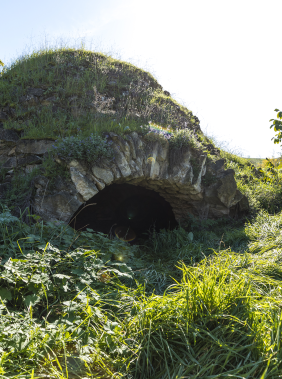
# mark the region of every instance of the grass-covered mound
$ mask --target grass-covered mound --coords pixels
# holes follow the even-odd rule
[[[51,184],[57,176],[69,176],[69,172],[55,161],[54,156],[67,160],[82,160],[87,163],[113,157],[112,147],[108,139],[110,131],[126,138],[128,133],[136,132],[150,142],[160,141],[169,144],[170,148],[177,151],[188,146],[197,150],[199,154],[207,153],[211,159],[218,159],[218,152],[201,131],[198,118],[189,110],[175,101],[161,86],[152,75],[128,63],[117,60],[105,55],[81,49],[52,49],[42,50],[20,58],[9,67],[5,68],[0,77],[0,133],[9,146],[9,138],[5,140],[5,132],[10,132],[23,139],[53,139],[55,148],[43,157],[41,167],[36,168],[22,179],[20,170],[14,169],[12,181],[12,193],[6,196],[6,203],[10,208],[14,198],[22,209],[26,203],[25,189],[30,192],[33,178],[38,174],[47,176]],[[4,182],[8,169],[0,168],[0,183]],[[0,165],[6,162],[9,157],[1,152]],[[179,154],[171,154],[177,158]]]
[[[161,86],[152,75],[128,63],[114,59],[103,54],[84,50],[66,49],[53,49],[39,51],[18,60],[10,67],[5,70],[0,77],[0,105],[7,116],[4,123],[4,127],[22,131],[22,135],[27,138],[62,138],[82,133],[86,135],[113,130],[122,134],[125,126],[129,126],[131,130],[138,130],[139,126],[149,121],[155,122],[166,127],[192,129],[201,133],[198,118],[189,110],[176,102],[167,91],[163,91]]]
[[[131,65],[97,53],[71,49],[43,51],[21,59],[4,72],[0,79],[0,107],[4,128],[13,129],[23,138],[57,138],[58,155],[75,144],[74,154],[82,154],[83,159],[92,158],[82,150],[91,137],[90,154],[104,154],[102,141],[108,131],[123,135],[134,130],[149,138],[167,138],[174,148],[180,148],[187,143],[208,153],[208,159],[225,158],[225,167],[233,169],[239,189],[248,197],[252,209],[248,219],[198,220],[190,216],[178,229],[151,234],[150,238],[137,246],[90,231],[78,232],[65,225],[44,224],[35,216],[30,216],[33,221],[28,226],[3,206],[0,212],[0,378],[126,378],[130,379],[239,378],[261,379],[281,377],[282,367],[281,345],[282,253],[281,226],[282,191],[280,169],[270,165],[258,169],[248,160],[215,148],[201,133],[198,120],[190,111],[175,102],[161,87],[151,75]],[[30,192],[32,180],[38,173],[36,168],[31,174],[14,175],[12,188],[5,201],[11,208],[20,196]],[[43,174],[52,177],[66,174],[58,170],[51,155],[42,162]],[[1,182],[7,173],[1,170]]]

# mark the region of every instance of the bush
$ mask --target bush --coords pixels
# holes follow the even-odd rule
[[[84,139],[81,135],[75,136],[67,137],[60,141],[56,143],[53,147],[58,156],[66,160],[76,159],[79,160],[84,160],[89,163],[96,161],[102,158],[108,158],[113,159],[114,155],[111,146],[113,142],[106,139],[96,134],[92,134],[88,137],[84,137]]]
[[[171,147],[179,149],[180,148],[187,146],[189,146],[200,149],[202,148],[202,144],[201,143],[198,139],[196,133],[190,130],[186,129],[184,130],[180,130],[174,133],[171,139],[170,138],[170,143]]]

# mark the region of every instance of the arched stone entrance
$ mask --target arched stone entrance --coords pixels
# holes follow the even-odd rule
[[[137,237],[141,237],[150,229],[155,228],[156,230],[173,228],[177,226],[176,220],[170,204],[156,192],[140,186],[136,186],[128,184],[111,184],[105,188],[79,208],[72,218],[70,225],[77,230],[83,230],[87,228],[108,234],[118,233],[119,228],[121,235],[125,231],[129,230]]]
[[[175,151],[170,151],[168,141],[149,142],[133,131],[124,138],[113,133],[109,133],[109,137],[113,142],[112,147],[115,154],[114,161],[105,160],[86,166],[83,162],[73,161],[66,163],[57,158],[57,162],[68,167],[72,179],[68,181],[58,177],[52,189],[48,186],[48,180],[42,176],[36,178],[35,185],[37,189],[33,205],[34,213],[38,214],[45,220],[61,220],[69,223],[72,218],[89,200],[95,202],[95,198],[103,197],[102,192],[113,191],[107,188],[127,188],[118,186],[131,185],[155,192],[160,198],[169,203],[176,221],[180,221],[190,213],[200,218],[214,218],[228,216],[232,207],[240,202],[243,196],[237,188],[233,170],[224,170],[224,160],[220,159],[215,162],[207,162],[206,154],[199,150],[190,147],[177,151],[177,159],[175,159]]]

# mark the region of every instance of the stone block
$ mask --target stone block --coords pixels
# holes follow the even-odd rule
[[[88,201],[88,200],[99,192],[96,186],[86,177],[75,168],[71,166],[70,170],[71,178],[77,190],[81,195],[82,196],[84,201]]]
[[[92,169],[92,171],[95,177],[101,181],[108,185],[114,180],[114,176],[112,172],[110,170],[102,168],[97,166],[93,166]]]
[[[19,137],[15,130],[8,129],[0,129],[0,141],[9,142],[14,142],[16,143],[19,139]]]
[[[52,140],[47,140],[45,139],[41,140],[25,139],[21,139],[17,144],[16,148],[16,152],[18,153],[31,154],[35,154],[42,155],[51,150],[53,145],[54,145],[54,141]]]

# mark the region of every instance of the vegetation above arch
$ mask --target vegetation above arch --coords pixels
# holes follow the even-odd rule
[[[3,127],[21,131],[24,138],[63,138],[80,133],[87,135],[113,130],[118,133],[123,133],[125,126],[129,126],[131,131],[138,130],[140,126],[149,121],[155,122],[164,127],[174,129],[189,129],[201,133],[198,118],[189,110],[176,102],[167,91],[163,91],[162,87],[151,74],[128,63],[114,59],[103,54],[79,49],[52,49],[33,53],[18,60],[10,67],[5,70],[0,80],[0,106],[5,107],[8,118],[4,123]]]

